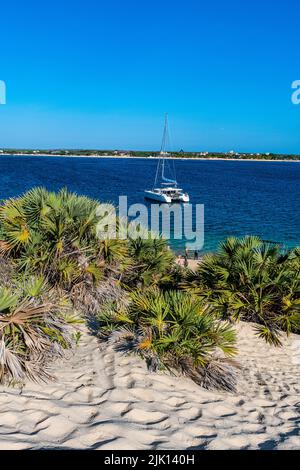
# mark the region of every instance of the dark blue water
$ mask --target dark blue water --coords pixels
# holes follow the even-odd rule
[[[258,235],[267,240],[283,242],[288,247],[300,245],[300,163],[293,162],[200,161],[178,160],[176,163],[177,177],[181,186],[190,194],[190,202],[205,204],[205,251],[214,250],[219,242],[228,236],[241,236],[252,234]],[[65,186],[78,193],[117,204],[119,195],[127,195],[129,204],[144,202],[144,189],[152,188],[157,161],[149,159],[107,159],[77,158],[0,156],[0,199],[19,195],[34,186],[44,186],[51,190],[57,190]],[[181,243],[176,241],[177,247],[181,247]]]

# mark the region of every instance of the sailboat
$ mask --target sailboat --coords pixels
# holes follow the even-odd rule
[[[178,186],[175,173],[174,160],[169,158],[169,154],[166,150],[168,139],[168,117],[166,113],[165,118],[165,122],[161,148],[159,154],[159,159],[153,188],[150,190],[145,190],[145,198],[157,201],[162,203],[183,202],[189,202],[189,195],[180,188]],[[173,179],[167,178],[164,173],[168,170],[173,174]],[[171,170],[171,161],[173,163],[173,167]],[[160,185],[158,185],[159,180],[161,180]]]

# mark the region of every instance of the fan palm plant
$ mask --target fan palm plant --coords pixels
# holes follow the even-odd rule
[[[36,272],[45,274],[51,283],[71,289],[74,283],[81,282],[85,279],[99,282],[103,274],[104,268],[103,261],[107,264],[125,259],[127,255],[127,248],[124,241],[112,240],[99,240],[97,233],[97,224],[100,218],[97,214],[98,202],[83,196],[78,196],[65,190],[55,193],[49,192],[42,188],[35,188],[19,198],[6,201],[0,208],[0,250],[3,255],[7,255],[16,260],[20,269],[29,273]]]
[[[145,286],[158,286],[171,280],[171,272],[174,265],[174,255],[170,250],[166,241],[161,237],[155,236],[152,232],[144,231],[140,236],[129,240],[129,253],[133,261],[127,279],[127,283],[131,286],[139,285],[140,287]]]
[[[57,193],[49,192],[42,188],[34,188],[21,197],[5,201],[0,207],[0,253],[16,260],[20,269],[28,273],[43,273],[51,283],[69,289],[79,282],[94,280],[95,284],[106,274],[114,276],[130,286],[139,285],[157,285],[169,282],[174,258],[165,241],[159,237],[155,237],[146,229],[141,227],[139,236],[134,239],[107,238],[98,231],[98,224],[105,213],[97,201],[71,193],[64,189]],[[124,222],[117,220],[116,225],[118,230],[122,230]]]
[[[42,277],[31,277],[30,279],[20,280],[14,289],[0,288],[0,383],[21,383],[27,378],[37,381],[47,381],[51,376],[48,370],[48,362],[61,355],[65,349],[70,348],[75,344],[74,330],[73,325],[81,322],[75,314],[70,314],[65,300],[50,288]]]
[[[120,307],[111,302],[98,316],[101,327],[101,335],[106,334],[115,341],[118,350],[135,352],[145,359],[151,370],[166,368],[172,371],[179,371],[188,376],[198,384],[207,388],[233,390],[235,385],[235,367],[231,358],[236,354],[234,330],[225,322],[217,320],[211,313],[209,307],[198,298],[182,292],[176,291],[162,292],[155,288],[138,290],[131,293],[129,305]]]
[[[266,243],[256,237],[249,236],[242,239],[230,238],[220,245],[219,253],[207,255],[194,274],[190,273],[184,284],[185,289],[208,299],[214,309],[221,317],[233,320],[245,320],[257,323],[257,334],[273,345],[280,345],[281,332],[285,331],[288,335],[291,331],[298,332],[300,328],[299,298],[300,290],[300,259],[298,250],[283,253],[279,246]]]

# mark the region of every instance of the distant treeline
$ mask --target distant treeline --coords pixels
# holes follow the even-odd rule
[[[157,151],[120,150],[116,150],[70,149],[55,149],[51,150],[35,149],[1,149],[0,154],[13,155],[13,154],[32,155],[58,155],[69,156],[73,155],[80,156],[111,156],[122,157],[127,156],[144,158],[157,156]],[[220,152],[187,152],[182,150],[178,152],[172,152],[172,157],[177,158],[201,158],[205,159],[209,158],[232,159],[243,160],[241,159],[282,160],[293,160],[297,161],[300,160],[300,155],[265,153],[243,153],[233,152],[233,151],[224,153]]]

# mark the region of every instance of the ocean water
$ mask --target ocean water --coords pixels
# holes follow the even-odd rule
[[[300,162],[214,161],[177,160],[175,164],[178,180],[181,187],[190,194],[190,203],[204,204],[205,216],[204,251],[215,250],[219,242],[229,236],[243,236],[247,234],[254,234],[271,241],[281,242],[287,247],[300,246]],[[144,190],[152,187],[156,171],[157,161],[153,159],[91,158],[16,156],[0,156],[0,199],[17,196],[35,186],[43,186],[51,190],[57,190],[65,186],[71,190],[107,202],[118,204],[118,195],[127,195],[129,204],[136,203],[144,203]],[[176,250],[184,249],[184,241],[174,239],[171,243]]]

